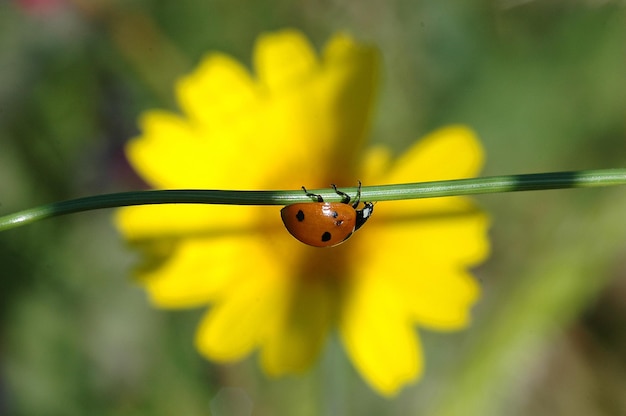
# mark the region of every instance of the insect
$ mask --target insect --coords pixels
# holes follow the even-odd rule
[[[321,195],[308,192],[304,186],[302,188],[306,195],[317,200],[313,203],[299,203],[288,205],[281,209],[281,218],[286,228],[292,236],[303,243],[317,247],[331,247],[339,244],[346,240],[367,221],[372,214],[374,204],[370,202],[364,202],[364,207],[360,210],[356,209],[360,202],[361,190],[360,180],[355,201],[350,205],[351,197],[347,194],[337,189],[336,185],[330,184],[334,191],[343,198],[341,202],[324,202]]]

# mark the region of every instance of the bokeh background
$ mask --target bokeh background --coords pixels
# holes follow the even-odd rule
[[[423,380],[389,401],[374,394],[356,374],[334,337],[316,366],[304,375],[271,380],[259,372],[255,358],[225,367],[202,360],[193,348],[193,335],[202,310],[168,311],[153,309],[129,272],[136,259],[113,229],[110,211],[95,211],[46,221],[0,234],[0,414],[5,415],[408,415],[625,415],[626,407],[626,195],[625,187],[490,195],[476,198],[492,215],[493,256],[476,273],[485,291],[470,329],[450,334],[423,332],[427,368]],[[134,0],[5,0],[0,3],[0,215],[52,201],[100,193],[140,189],[143,185],[124,162],[123,144],[137,133],[136,117],[148,108],[176,109],[172,84],[210,50],[225,51],[249,65],[254,40],[260,32],[290,27],[302,29],[319,48],[335,31],[344,30],[380,48],[383,58],[383,77],[371,141],[387,143],[399,152],[428,131],[449,123],[467,123],[478,131],[488,153],[485,175],[621,167],[626,166],[626,4],[622,1],[582,0],[419,1],[347,0],[178,1]]]

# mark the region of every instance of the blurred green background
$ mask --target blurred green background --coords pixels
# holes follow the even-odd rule
[[[142,290],[128,276],[135,259],[112,228],[110,211],[96,211],[51,220],[0,234],[0,415],[248,415],[468,415],[626,415],[626,199],[624,187],[492,195],[477,198],[493,217],[491,259],[476,271],[485,293],[476,310],[474,325],[467,331],[449,334],[423,332],[427,370],[421,382],[404,390],[394,401],[373,394],[354,371],[334,337],[314,369],[302,376],[271,380],[259,373],[255,358],[231,366],[216,366],[201,359],[192,347],[195,326],[203,311],[164,311],[151,308]],[[249,65],[254,40],[260,32],[288,27],[301,28],[319,48],[335,31],[344,30],[380,48],[384,61],[383,80],[371,141],[387,143],[398,152],[429,131],[451,122],[467,123],[477,130],[489,154],[485,175],[619,167],[626,167],[626,4],[622,1],[580,0],[423,1],[279,0],[269,1],[43,0],[0,2],[0,215],[56,200],[101,193],[139,189],[142,185],[123,160],[123,143],[137,134],[136,117],[148,108],[176,108],[172,84],[210,50],[226,51]]]

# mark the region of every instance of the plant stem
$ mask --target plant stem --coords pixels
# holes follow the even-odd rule
[[[513,175],[465,179],[363,187],[361,199],[365,201],[385,201],[510,192],[522,191],[626,185],[626,169],[599,170]],[[89,210],[137,205],[156,204],[215,204],[238,205],[286,205],[294,203],[313,201],[301,191],[237,191],[215,190],[150,190],[148,191],[126,192],[93,196],[52,203],[0,217],[0,231],[6,230],[47,218]],[[339,202],[342,198],[329,188],[308,191],[321,195],[325,201]],[[357,188],[340,188],[354,196]]]

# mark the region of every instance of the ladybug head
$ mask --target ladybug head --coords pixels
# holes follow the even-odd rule
[[[366,202],[365,201],[364,206],[361,210],[356,210],[356,216],[355,231],[359,229],[369,218],[372,214],[373,212],[374,204],[371,202]]]

